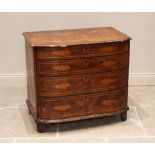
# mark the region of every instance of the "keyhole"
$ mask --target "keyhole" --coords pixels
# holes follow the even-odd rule
[[[85,99],[88,100],[88,96],[86,96]]]
[[[88,60],[85,60],[85,64],[88,65],[89,64]]]
[[[86,76],[83,78],[86,80],[89,78]]]
[[[85,46],[85,52],[89,51],[88,50],[87,46],[86,48]]]

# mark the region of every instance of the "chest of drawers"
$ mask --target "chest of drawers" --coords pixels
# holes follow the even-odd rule
[[[109,116],[119,114],[124,122],[127,118],[127,108],[128,86],[129,55],[130,38],[126,35],[111,27],[107,27],[105,28],[90,28],[84,29],[62,30],[54,31],[32,32],[25,32],[24,34],[26,46],[27,79],[27,84],[28,96],[27,103],[30,113],[33,117],[36,123],[38,132],[43,132],[44,126],[50,123],[58,123],[86,119]]]

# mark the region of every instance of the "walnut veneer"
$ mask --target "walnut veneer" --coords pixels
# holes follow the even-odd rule
[[[27,104],[30,112],[36,122],[38,132],[43,132],[44,126],[50,123],[57,123],[91,118],[109,116],[120,114],[122,121],[126,120],[127,116],[128,79],[129,61],[130,38],[126,35],[111,27],[105,28],[91,28],[83,29],[63,30],[53,31],[31,32],[24,32],[26,47],[27,79],[27,85],[28,95]]]

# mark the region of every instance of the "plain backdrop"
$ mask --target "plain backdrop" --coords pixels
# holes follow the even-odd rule
[[[26,75],[25,51],[24,38],[22,34],[23,32],[32,31],[64,29],[95,27],[104,27],[109,26],[114,27],[130,36],[132,39],[131,43],[130,66],[130,73],[140,73],[154,74],[155,70],[155,13],[0,13],[0,71],[0,75]]]

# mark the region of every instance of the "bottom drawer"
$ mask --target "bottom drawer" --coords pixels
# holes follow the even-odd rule
[[[125,107],[126,109],[127,99],[127,89],[121,89],[121,90],[99,93],[83,95],[68,97],[63,97],[56,99],[40,99],[39,102],[39,118],[41,118],[51,120],[62,119],[78,117],[91,115],[102,114],[108,115],[109,113],[113,113],[124,109]]]

